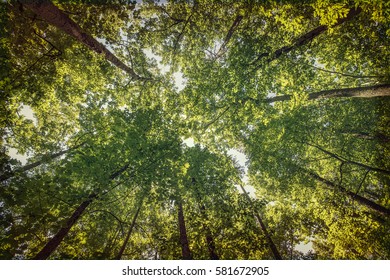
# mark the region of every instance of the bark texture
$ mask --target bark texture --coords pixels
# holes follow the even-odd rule
[[[124,63],[119,59],[112,53],[101,43],[91,36],[83,31],[81,27],[75,22],[71,19],[51,2],[47,0],[36,0],[34,1],[26,1],[23,5],[32,11],[36,14],[42,19],[48,23],[58,28],[82,43],[96,53],[104,55],[106,59],[122,70],[129,74],[134,80],[144,80],[148,78],[141,77],[135,73],[135,71]]]
[[[321,91],[308,94],[308,100],[322,99],[329,98],[343,98],[347,97],[362,98],[370,98],[377,97],[390,96],[390,84],[380,84],[382,85],[377,85],[365,87],[347,88],[336,89],[328,90]],[[282,96],[277,96],[270,98],[254,101],[258,104],[263,103],[270,103],[282,101],[287,101],[292,99],[292,96],[288,95],[280,95]]]
[[[79,219],[82,215],[87,207],[98,197],[98,194],[94,193],[88,197],[88,199],[82,202],[73,213],[66,223],[47,243],[44,247],[33,259],[40,260],[46,259],[53,253],[63,240],[66,236],[72,227]],[[124,166],[127,168],[121,168],[119,172],[113,173],[110,177],[111,180],[115,178],[124,172],[128,168],[128,164]]]
[[[182,257],[184,260],[188,260],[192,259],[192,255],[190,250],[189,245],[186,228],[183,210],[182,202],[178,200],[178,221],[179,225],[180,241],[182,252]]]
[[[78,221],[85,210],[92,202],[96,197],[96,194],[91,194],[89,198],[81,203],[66,222],[66,223],[49,241],[44,247],[33,259],[38,260],[44,260],[48,258],[60,244],[62,241],[67,235],[70,230],[74,224]]]

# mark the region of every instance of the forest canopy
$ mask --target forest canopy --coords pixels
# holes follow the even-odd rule
[[[90,1],[9,0],[0,2],[1,41],[0,102],[0,259],[365,259],[390,259],[390,1],[351,1],[312,0],[304,1],[132,1],[128,0]]]

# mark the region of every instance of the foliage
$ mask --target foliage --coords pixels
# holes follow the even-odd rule
[[[182,205],[189,248],[194,259],[209,259],[213,253],[220,259],[273,259],[272,241],[284,259],[390,259],[389,223],[390,195],[389,66],[390,7],[388,1],[319,1],[285,2],[228,1],[223,3],[206,1],[145,1],[141,3],[120,0],[116,1],[52,1],[55,5],[85,32],[103,44],[122,62],[146,79],[134,80],[101,55],[87,47],[59,28],[49,24],[18,0],[0,4],[1,57],[0,90],[1,175],[0,202],[0,258],[5,259],[32,259],[69,220],[81,204],[93,195],[92,199],[60,244],[49,256],[53,259],[115,259],[124,243],[123,259],[182,259],[178,214],[178,204]],[[342,92],[349,88],[366,89],[375,85],[383,85],[382,96],[365,97],[311,98],[313,93],[336,89]],[[246,167],[242,166],[228,153],[233,150],[242,152],[247,158]],[[238,190],[241,185],[252,186],[257,193],[250,197]],[[308,253],[299,251],[298,244],[309,243],[313,246]],[[178,74],[183,75],[184,85],[181,90],[175,80]],[[26,163],[15,159],[15,151]],[[195,140],[191,147],[185,139]]]

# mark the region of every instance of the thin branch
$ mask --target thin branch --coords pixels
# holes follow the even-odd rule
[[[357,192],[356,190],[355,194],[358,194],[363,184],[363,183],[365,180],[367,176],[370,171],[371,170],[367,170],[363,178],[358,187]]]
[[[382,78],[386,76],[382,75],[357,75],[346,73],[345,73],[334,71],[329,70],[325,69],[312,65],[305,63],[304,64],[306,65],[313,68],[317,69],[317,70],[333,74],[338,75],[340,75],[354,78],[361,79]]]

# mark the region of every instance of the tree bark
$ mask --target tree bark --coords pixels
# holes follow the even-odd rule
[[[44,156],[43,159],[37,161],[26,165],[13,171],[3,174],[0,177],[0,181],[4,181],[16,175],[16,174],[25,172],[34,168],[48,161],[46,160],[48,159],[52,160],[61,156],[69,152],[78,148],[83,145],[85,144],[83,143],[80,144],[66,150],[58,152],[48,156]]]
[[[386,96],[390,96],[390,84],[383,84],[377,85],[372,86],[351,88],[346,88],[327,90],[312,93],[308,94],[308,100],[322,99],[329,98],[343,98],[347,97],[364,98],[369,98]],[[260,100],[254,100],[257,104],[266,103],[270,103],[282,101],[287,101],[292,99],[292,96],[288,95],[280,95],[282,96],[277,96]]]
[[[142,207],[142,202],[143,202],[142,200],[140,204],[138,207],[134,216],[131,224],[128,231],[125,239],[116,257],[117,260],[120,260],[125,250],[132,232],[139,214],[140,211]]]
[[[324,178],[313,172],[306,170],[303,171],[308,174],[313,178],[319,181],[332,188],[333,189],[337,189],[344,193],[353,200],[358,202],[359,203],[368,207],[373,210],[385,215],[390,216],[390,209],[388,209],[372,201],[353,192],[345,189],[344,187],[337,185],[334,183]]]
[[[72,227],[79,219],[85,210],[92,202],[97,196],[96,194],[91,194],[88,199],[82,202],[73,213],[66,223],[49,241],[44,247],[33,259],[38,260],[43,260],[48,258],[56,249],[68,233]]]
[[[222,55],[225,51],[226,47],[230,40],[233,34],[243,18],[243,16],[239,15],[237,15],[226,36],[223,42],[215,56],[215,58],[217,58]]]
[[[208,249],[209,254],[209,258],[212,260],[219,260],[219,258],[217,254],[216,254],[214,238],[213,237],[210,229],[207,225],[203,223],[203,227],[206,233],[206,241]],[[205,207],[203,204],[199,204],[200,209],[203,220],[208,220]]]
[[[289,46],[284,46],[278,49],[272,53],[263,53],[258,56],[255,61],[251,63],[252,65],[260,61],[264,56],[269,58],[265,61],[268,63],[279,58],[280,56],[300,47],[310,42],[317,37],[329,29],[329,26],[325,25],[322,25],[304,34],[297,38],[293,44]],[[361,12],[360,8],[355,9],[351,9],[346,17],[338,19],[337,23],[332,26],[333,28],[345,22],[350,20]],[[258,64],[255,69],[256,70],[262,66]]]
[[[129,67],[107,49],[104,45],[88,34],[85,33],[78,24],[68,17],[68,15],[63,12],[59,9],[51,2],[47,0],[37,0],[33,1],[26,1],[22,4],[25,6],[36,14],[42,19],[52,25],[53,25],[82,43],[93,51],[99,54],[103,54],[107,60],[130,75],[134,80],[146,80],[146,78],[141,77],[135,73],[133,69]]]
[[[180,241],[182,252],[182,258],[185,260],[190,260],[192,259],[192,255],[189,247],[189,243],[188,241],[186,228],[184,216],[183,212],[183,208],[181,200],[177,201],[178,205],[178,218],[180,237]]]
[[[276,246],[272,239],[272,238],[259,214],[255,212],[254,213],[254,215],[260,225],[261,228],[266,238],[268,244],[275,259],[277,260],[281,260],[283,259]],[[248,194],[245,189],[241,184],[240,186],[245,196],[251,205],[253,206],[253,204]],[[252,206],[252,211],[254,211],[254,210]]]
[[[79,219],[82,215],[87,207],[98,197],[98,194],[94,193],[88,197],[88,199],[82,202],[68,219],[65,226],[60,229],[46,244],[44,247],[33,259],[40,260],[47,259],[56,249],[62,241],[66,236],[72,227]],[[125,171],[129,167],[125,164],[126,168],[121,168],[121,173],[115,172],[115,176],[112,175],[110,176],[111,180],[118,176]]]

